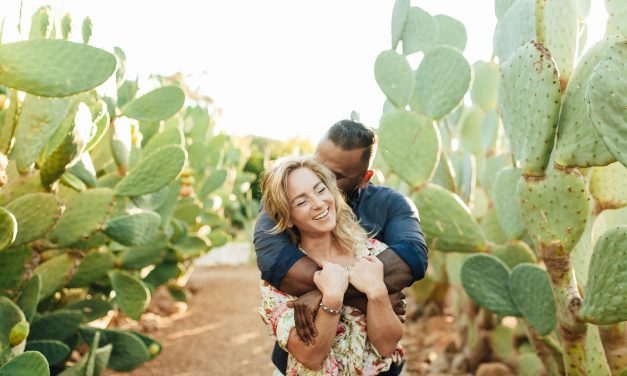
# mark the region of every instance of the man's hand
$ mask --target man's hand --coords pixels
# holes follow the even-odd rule
[[[405,296],[402,292],[398,292],[389,295],[392,306],[394,311],[399,318],[403,324],[406,320],[406,305]]]
[[[315,343],[314,337],[317,336],[317,332],[314,320],[322,298],[322,293],[316,289],[304,294],[295,300],[287,302],[287,306],[294,309],[295,326],[300,340],[307,345]]]

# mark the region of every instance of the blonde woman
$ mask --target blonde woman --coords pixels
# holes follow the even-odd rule
[[[387,248],[385,244],[369,238],[359,225],[335,183],[335,177],[325,166],[309,157],[292,158],[278,160],[272,169],[266,172],[262,184],[262,190],[265,210],[276,223],[271,233],[288,232],[293,242],[323,269],[315,273],[314,281],[323,297],[314,322],[318,333],[312,345],[302,342],[295,330],[294,310],[287,307],[287,302],[295,298],[278,290],[265,281],[261,282],[262,302],[260,313],[271,334],[283,349],[289,352],[287,375],[375,375],[387,370],[393,362],[401,363],[403,356],[402,348],[398,344],[403,332],[402,324],[392,308],[383,279],[383,265],[375,256]],[[367,296],[367,316],[355,308],[343,305],[344,294],[349,283]]]

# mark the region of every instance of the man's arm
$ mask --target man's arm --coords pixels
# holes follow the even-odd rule
[[[258,267],[261,272],[261,277],[277,288],[291,295],[300,295],[283,289],[281,284],[288,270],[299,260],[304,257],[304,253],[294,246],[286,233],[274,234],[268,232],[277,224],[269,217],[265,211],[261,211],[256,222],[254,232],[254,243]],[[311,284],[315,288],[313,281],[313,272],[311,278]]]

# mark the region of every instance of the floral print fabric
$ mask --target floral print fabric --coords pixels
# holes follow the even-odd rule
[[[289,353],[286,375],[292,376],[297,375],[311,376],[316,375],[360,375],[364,376],[373,375],[388,370],[392,362],[400,363],[404,356],[403,349],[398,345],[395,351],[391,356],[385,357],[381,356],[367,338],[366,323],[366,315],[355,308],[348,306],[344,306],[341,313],[334,341],[328,354],[319,370],[315,371],[308,369],[301,364]],[[294,308],[287,308],[287,302],[296,298],[277,289],[262,279],[261,284],[262,303],[259,311],[263,321],[266,325],[271,336],[278,341],[279,345],[286,351],[290,332],[295,327]],[[365,255],[376,255],[387,248],[386,244],[370,238]]]

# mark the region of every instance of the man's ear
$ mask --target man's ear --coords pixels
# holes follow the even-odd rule
[[[374,171],[372,170],[367,170],[362,176],[360,181],[359,184],[358,183],[360,189],[365,189],[367,188],[370,181],[374,174]]]

